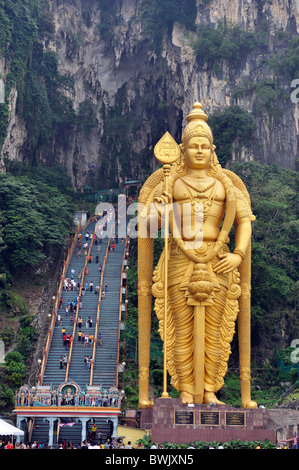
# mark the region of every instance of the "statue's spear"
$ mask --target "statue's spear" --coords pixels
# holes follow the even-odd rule
[[[165,256],[164,260],[164,328],[163,369],[163,391],[161,397],[165,399],[169,397],[167,390],[167,323],[168,325],[167,316],[167,309],[168,271],[168,247],[169,225],[169,202],[167,198],[167,203],[165,204],[164,221],[164,252]],[[154,155],[159,162],[163,164],[164,182],[164,191],[168,196],[168,182],[171,166],[179,157],[180,153],[180,149],[178,145],[172,137],[169,132],[166,132],[154,147]]]

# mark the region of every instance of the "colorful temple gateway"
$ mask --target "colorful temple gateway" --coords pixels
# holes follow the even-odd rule
[[[80,406],[105,407],[120,408],[122,399],[124,395],[124,391],[120,391],[115,387],[111,387],[108,391],[100,385],[96,386],[86,386],[85,390],[81,388],[78,384],[72,381],[68,381],[67,383],[63,383],[56,389],[48,385],[37,386],[29,388],[27,385],[21,387],[15,394],[15,404],[16,408],[30,406],[36,407],[37,406],[72,406],[76,407]]]
[[[109,433],[110,437],[116,435],[117,430],[118,416],[121,411],[121,404],[124,397],[124,391],[120,391],[114,386],[107,390],[99,385],[95,386],[87,386],[84,390],[74,381],[70,380],[61,384],[57,388],[47,385],[32,387],[25,385],[20,388],[16,393],[15,398],[15,412],[17,416],[17,428],[27,431],[28,435],[32,435],[36,425],[37,420],[42,419],[48,430],[47,442],[51,448],[55,443],[54,432],[58,441],[61,428],[64,426],[70,428],[74,426],[78,428],[81,427],[81,442],[86,441],[88,434],[88,423],[102,422],[107,422],[109,426]]]

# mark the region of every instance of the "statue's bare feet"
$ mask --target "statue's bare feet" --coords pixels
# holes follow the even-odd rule
[[[244,404],[242,403],[243,408],[250,409],[254,409],[258,408],[258,407],[257,403],[251,400],[249,401]]]
[[[152,403],[149,399],[142,399],[144,400],[140,400],[139,405],[140,408],[143,409],[149,408],[152,407],[153,404]]]
[[[182,403],[185,404],[190,404],[194,403],[193,396],[193,395],[187,392],[181,392],[180,397],[182,399]]]
[[[204,402],[205,404],[209,404],[214,403],[218,405],[224,405],[224,403],[218,400],[216,396],[213,392],[205,392],[204,395]]]

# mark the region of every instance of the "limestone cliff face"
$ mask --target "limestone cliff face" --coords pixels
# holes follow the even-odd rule
[[[244,81],[262,81],[266,73],[262,65],[259,53],[252,52],[238,71],[233,72],[224,64],[220,76],[199,65],[189,40],[197,34],[193,31],[186,34],[187,30],[176,22],[164,37],[161,51],[157,53],[147,46],[149,39],[145,33],[140,14],[141,0],[119,0],[114,2],[114,21],[110,24],[106,36],[99,30],[103,13],[100,0],[51,0],[50,7],[55,27],[55,35],[44,43],[44,48],[58,52],[60,73],[71,75],[74,80],[74,92],[71,96],[75,110],[85,101],[90,102],[94,111],[96,125],[87,132],[74,128],[67,137],[68,145],[62,146],[60,142],[53,142],[53,154],[51,158],[64,164],[72,177],[74,186],[80,191],[93,177],[102,178],[103,184],[116,185],[128,177],[141,177],[156,165],[152,150],[157,141],[167,129],[179,141],[185,118],[195,101],[200,101],[207,115],[236,103],[252,114],[254,103],[254,94],[233,95],[234,89]],[[196,25],[215,24],[224,19],[238,24],[240,28],[255,31],[263,22],[268,25],[268,54],[277,49],[277,33],[280,29],[296,35],[299,31],[299,6],[297,0],[210,0],[197,0]],[[299,114],[298,104],[291,102],[291,83],[284,83],[284,102],[272,104],[279,106],[281,111],[280,117],[272,127],[264,111],[255,118],[257,128],[249,148],[243,146],[233,153],[232,159],[256,160],[264,164],[276,163],[285,168],[295,169],[295,161],[299,156],[298,120]],[[16,113],[16,90],[11,95],[11,109],[9,130],[2,154],[11,159],[21,160],[26,158],[23,145],[26,141],[26,129]],[[42,161],[50,158],[41,152],[39,157]]]

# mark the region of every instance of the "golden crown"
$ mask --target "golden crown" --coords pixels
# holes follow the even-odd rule
[[[200,136],[205,137],[209,139],[211,146],[213,143],[213,136],[210,128],[206,122],[208,120],[208,116],[204,112],[200,103],[196,102],[193,106],[192,111],[188,114],[187,119],[188,123],[183,133],[182,138],[182,144],[186,143],[190,138]]]

